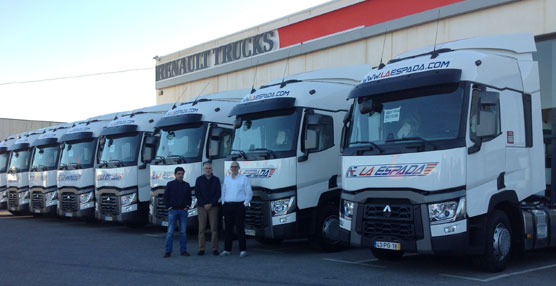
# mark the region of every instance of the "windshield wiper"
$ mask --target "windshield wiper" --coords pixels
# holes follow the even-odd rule
[[[68,163],[67,166],[67,168],[72,170],[79,169],[80,169],[80,165],[77,163]]]
[[[108,161],[110,162],[108,163],[115,163],[116,168],[117,167],[119,167],[123,166],[123,162],[121,160],[113,159]]]
[[[255,151],[266,151],[267,155],[268,157],[268,155],[272,155],[272,158],[277,158],[276,154],[271,150],[267,148],[256,148],[252,150]],[[265,158],[268,159],[270,158]]]
[[[375,149],[376,149],[381,153],[385,152],[384,151],[383,149],[379,147],[376,143],[369,141],[357,141],[353,142],[349,142],[350,146],[352,144],[368,144],[371,148],[367,150],[363,149],[358,149],[357,151],[357,155],[360,155],[360,152],[371,151],[372,151]]]
[[[60,170],[64,170],[68,169],[68,165],[64,163],[60,163],[59,166],[58,170],[59,169]]]
[[[244,151],[236,149],[231,149],[231,151],[237,151],[241,157],[242,157],[246,160],[248,159],[246,153]]]
[[[155,165],[159,162],[163,162],[161,163],[166,164],[166,161],[164,156],[157,155],[157,157],[156,155],[153,161],[153,165],[154,163]]]
[[[392,142],[411,141],[420,141],[433,147],[434,151],[435,150],[439,148],[434,144],[431,142],[426,140],[421,137],[406,137],[404,138],[394,139],[386,140],[386,142]]]
[[[181,162],[179,160],[178,163],[184,163],[186,162],[186,157],[185,157],[181,155],[169,155],[165,158],[177,158],[181,160]]]

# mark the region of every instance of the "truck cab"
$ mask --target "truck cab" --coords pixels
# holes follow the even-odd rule
[[[97,204],[95,214],[98,220],[123,222],[128,225],[142,226],[148,222],[148,213],[150,196],[149,175],[149,165],[154,156],[156,141],[153,135],[156,122],[171,108],[172,104],[163,104],[126,112],[117,117],[102,129],[98,151],[99,164],[96,169],[95,180]]]
[[[117,116],[117,113],[104,115],[90,118],[86,120],[75,123],[60,139],[60,145],[61,155],[57,173],[57,194],[58,198],[57,215],[64,217],[73,217],[88,220],[94,220],[95,196],[94,190],[95,178],[95,168],[98,164],[96,159],[98,147],[98,140],[101,130]]]
[[[194,226],[197,222],[196,199],[194,195],[196,178],[202,175],[202,162],[210,161],[213,166],[213,174],[222,180],[224,175],[224,161],[230,150],[233,133],[233,119],[227,116],[232,109],[249,90],[233,90],[202,96],[190,101],[175,105],[156,124],[156,136],[160,142],[156,151],[156,156],[150,167],[151,202],[149,215],[151,224],[162,226],[167,226],[167,208],[164,204],[163,197],[166,184],[170,181],[175,179],[174,174],[175,167],[182,167],[185,171],[184,181],[189,183],[193,191],[193,208],[189,210],[188,226]]]
[[[236,161],[240,164],[240,172],[249,178],[253,191],[251,205],[246,210],[245,232],[262,243],[294,238],[311,238],[321,249],[333,249],[338,247],[338,206],[340,194],[339,181],[337,175],[339,155],[339,138],[343,119],[349,107],[349,103],[345,99],[350,90],[360,81],[360,76],[370,72],[370,66],[360,65],[319,70],[291,76],[273,81],[246,95],[232,110],[229,115],[235,117],[234,126],[235,130],[230,155],[226,158],[225,169],[229,173],[231,162]]]
[[[57,204],[57,172],[60,156],[59,140],[63,134],[65,134],[71,126],[71,124],[62,124],[57,126],[49,128],[42,134],[31,144],[32,150],[29,177],[30,199],[30,212],[34,214],[49,215],[56,215]]]
[[[7,174],[8,164],[10,156],[10,152],[8,149],[15,141],[15,136],[10,136],[0,142],[0,209],[6,209],[7,207],[8,196],[7,189],[7,177],[6,179]]]
[[[544,150],[540,108],[540,89],[537,63],[531,57],[536,48],[533,36],[528,34],[486,36],[446,43],[407,52],[371,71],[348,95],[353,104],[345,123],[342,158],[343,191],[340,212],[341,240],[352,245],[370,248],[378,259],[399,259],[404,252],[430,254],[472,255],[484,270],[501,271],[512,253],[556,244],[548,230],[555,228],[556,213],[541,196],[546,188]]]
[[[29,191],[29,179],[30,161],[32,149],[31,144],[40,134],[44,132],[44,128],[25,133],[19,136],[14,143],[8,149],[10,152],[7,174],[7,184],[8,200],[7,205],[8,209],[12,214],[19,215],[29,213],[30,192]]]

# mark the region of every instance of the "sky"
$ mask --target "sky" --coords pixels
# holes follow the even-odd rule
[[[251,0],[152,0],[70,0],[0,0],[0,118],[71,122],[109,113],[140,108],[156,104],[154,56],[162,56],[268,22],[326,2],[321,0],[287,0],[273,1]]]

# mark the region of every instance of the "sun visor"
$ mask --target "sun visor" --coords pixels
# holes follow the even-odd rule
[[[100,135],[103,136],[108,135],[112,135],[128,133],[136,132],[137,130],[137,125],[117,125],[115,126],[110,126],[103,128]]]
[[[195,114],[186,114],[174,116],[170,116],[162,118],[157,122],[156,127],[158,128],[162,128],[166,127],[186,124],[197,123],[201,121],[202,115],[202,114],[197,113]]]
[[[440,70],[434,70],[394,77],[385,79],[369,81],[358,85],[348,94],[348,99],[352,99],[361,97],[370,96],[392,92],[400,90],[429,86],[451,83],[455,83],[460,81],[462,71],[459,69],[442,69]]]
[[[92,138],[93,134],[93,132],[89,131],[83,131],[85,132],[80,132],[64,134],[60,139],[60,142],[75,141],[88,139]]]
[[[256,101],[238,104],[230,112],[229,116],[234,116],[252,113],[264,112],[266,111],[287,109],[295,106],[295,98],[291,97],[286,97],[282,98],[276,98]]]

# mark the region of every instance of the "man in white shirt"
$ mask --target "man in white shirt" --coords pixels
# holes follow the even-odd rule
[[[236,233],[239,241],[240,257],[244,257],[247,256],[246,248],[245,229],[245,208],[249,206],[252,198],[252,190],[248,178],[242,174],[239,173],[239,166],[238,162],[234,161],[231,164],[231,174],[225,177],[222,189],[221,198],[223,206],[223,212],[225,220],[225,240],[224,251],[219,255],[224,256],[230,255],[232,247],[232,243],[234,228],[236,229]]]

